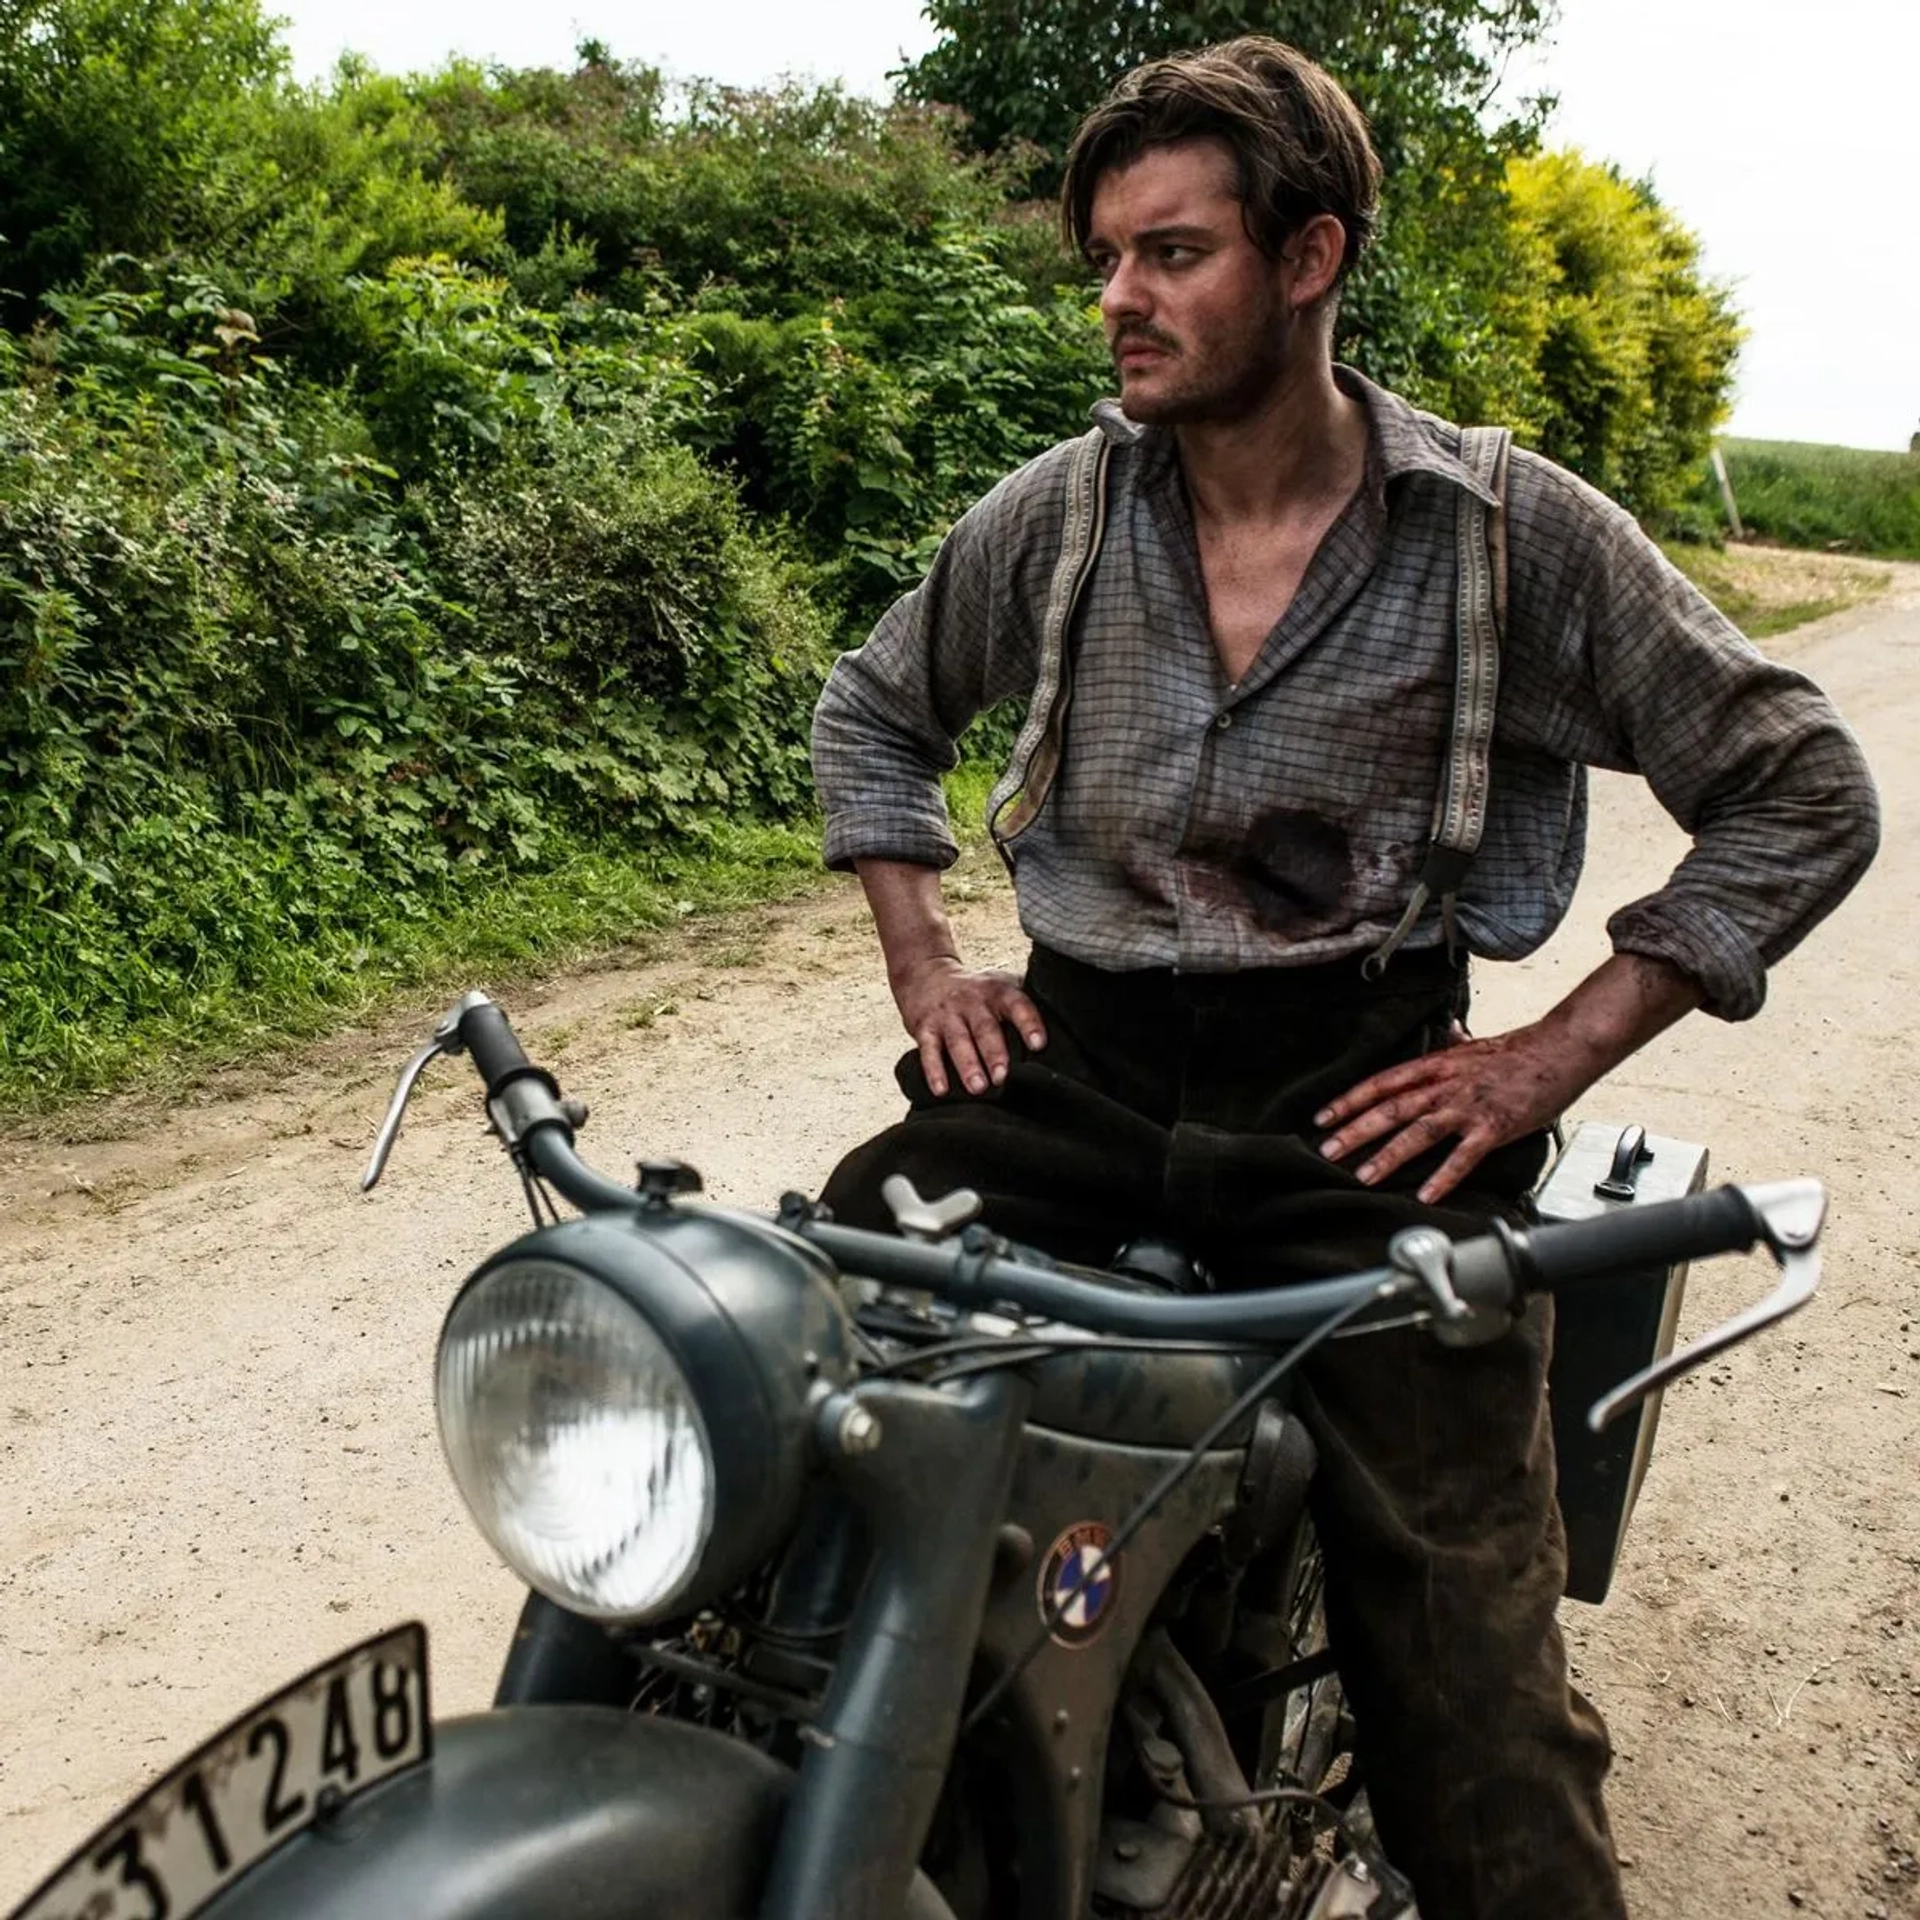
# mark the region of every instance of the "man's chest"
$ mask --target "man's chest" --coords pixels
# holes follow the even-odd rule
[[[1293,604],[1331,522],[1331,517],[1317,523],[1275,528],[1222,530],[1197,527],[1195,537],[1203,597],[1203,619],[1225,678],[1230,685],[1242,681]]]
[[[1455,661],[1453,557],[1439,542],[1425,555],[1404,548],[1382,555],[1380,568],[1335,574],[1298,564],[1285,616],[1276,623],[1256,596],[1247,599],[1250,646],[1237,676],[1221,656],[1197,568],[1174,564],[1157,543],[1121,541],[1103,552],[1076,631],[1055,819],[1069,838],[1127,865],[1181,848],[1212,862],[1222,846],[1258,846],[1307,831],[1369,849],[1419,843],[1431,812],[1452,712]],[[1277,567],[1258,576],[1272,592],[1289,584]]]

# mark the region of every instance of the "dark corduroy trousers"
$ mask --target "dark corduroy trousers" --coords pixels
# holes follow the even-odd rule
[[[1565,1572],[1544,1387],[1551,1324],[1542,1301],[1515,1332],[1483,1347],[1453,1350],[1409,1329],[1337,1341],[1310,1360],[1297,1404],[1321,1452],[1312,1505],[1326,1560],[1328,1626],[1357,1723],[1359,1751],[1383,1845],[1414,1883],[1423,1920],[1623,1920],[1624,1908],[1600,1793],[1610,1751],[1601,1718],[1570,1686],[1555,1614]],[[1026,982],[1048,1025],[1049,1045],[1031,1056],[1017,1045],[1006,1085],[985,1096],[931,1097],[913,1054],[898,1069],[909,1117],[843,1160],[824,1196],[843,1221],[885,1227],[880,1181],[902,1171],[929,1197],[965,1184],[982,1193],[990,1225],[1065,1259],[1103,1264],[1126,1240],[1150,1234],[1178,1241],[1230,1289],[1323,1277],[1379,1263],[1392,1233],[1414,1222],[1471,1234],[1492,1214],[1516,1215],[1545,1161],[1544,1135],[1501,1149],[1437,1210],[1412,1197],[1436,1157],[1371,1190],[1319,1156],[1313,1112],[1370,1073],[1444,1044],[1464,1001],[1461,975],[1442,952],[1401,953],[1374,984],[1353,963],[1222,975],[1109,973],[1036,948]]]

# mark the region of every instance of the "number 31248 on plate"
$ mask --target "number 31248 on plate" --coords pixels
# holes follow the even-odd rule
[[[13,1915],[10,1920],[186,1920],[252,1866],[355,1796],[428,1758],[430,1745],[425,1627],[411,1622],[337,1656],[252,1709],[149,1788],[87,1843]]]

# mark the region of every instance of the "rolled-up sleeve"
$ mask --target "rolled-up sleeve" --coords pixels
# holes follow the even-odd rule
[[[824,816],[824,857],[829,868],[847,871],[861,858],[887,858],[944,869],[958,856],[940,778],[957,762],[956,739],[971,719],[1000,700],[1031,693],[1038,655],[1038,628],[1028,576],[1061,538],[1065,472],[1058,448],[1004,481],[954,525],[925,580],[888,609],[864,644],[835,661],[815,711],[812,744],[815,780]]]
[[[1802,674],[1764,657],[1670,562],[1623,511],[1560,475],[1567,505],[1580,505],[1590,546],[1560,637],[1566,671],[1584,680],[1595,696],[1584,708],[1591,737],[1567,740],[1570,757],[1638,772],[1695,844],[1660,889],[1617,910],[1607,924],[1614,948],[1670,961],[1697,981],[1707,1011],[1732,1021],[1753,1016],[1764,1002],[1766,970],[1802,940],[1850,891],[1874,856],[1880,832],[1877,796],[1859,745],[1824,694]]]

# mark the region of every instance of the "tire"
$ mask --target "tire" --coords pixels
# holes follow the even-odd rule
[[[1342,1787],[1352,1770],[1351,1722],[1337,1668],[1309,1681],[1271,1703],[1263,1729],[1258,1784],[1263,1787],[1293,1784],[1315,1793],[1329,1793]],[[1324,1562],[1310,1523],[1303,1521],[1295,1550],[1285,1611],[1287,1659],[1302,1660],[1327,1653],[1328,1644],[1324,1607]]]

